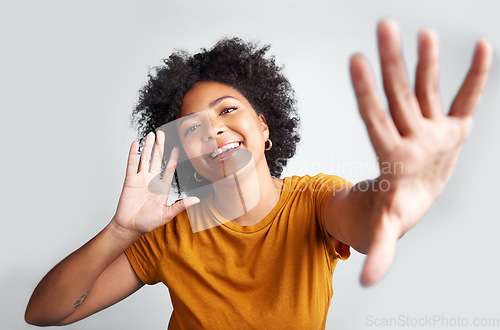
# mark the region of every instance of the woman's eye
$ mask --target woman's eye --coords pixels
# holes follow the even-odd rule
[[[222,115],[228,113],[229,113],[237,109],[236,107],[226,107],[228,108],[224,108],[221,112],[220,114]]]
[[[189,127],[185,130],[184,136],[186,136],[197,129],[200,125],[196,124],[198,125],[193,125]]]

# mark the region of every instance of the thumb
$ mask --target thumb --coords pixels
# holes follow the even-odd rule
[[[170,221],[172,219],[187,208],[200,202],[200,199],[196,197],[188,197],[177,201],[173,204],[169,206],[165,205],[166,208],[165,215]]]
[[[392,237],[387,237],[387,234],[383,232],[375,234],[376,235],[368,251],[367,257],[365,261],[360,280],[361,284],[366,287],[374,284],[380,281],[388,271],[394,259],[396,248],[397,239],[393,239]]]

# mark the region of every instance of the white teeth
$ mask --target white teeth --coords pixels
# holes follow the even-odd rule
[[[211,159],[212,158],[216,158],[219,155],[225,151],[229,150],[230,149],[236,148],[239,146],[239,142],[235,142],[226,145],[220,148],[219,148],[210,154]]]

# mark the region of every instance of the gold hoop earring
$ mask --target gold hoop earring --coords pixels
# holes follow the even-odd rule
[[[199,179],[197,176],[198,172],[196,170],[194,173],[194,177],[197,182],[201,182],[205,180],[205,179],[203,176],[202,179]]]
[[[265,142],[266,145],[266,142],[269,142],[269,146],[264,149],[266,151],[270,150],[272,147],[272,141],[268,138]]]

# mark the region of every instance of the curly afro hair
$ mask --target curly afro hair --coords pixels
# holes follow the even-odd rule
[[[139,99],[132,114],[132,123],[138,130],[141,150],[148,132],[153,132],[163,125],[178,118],[184,95],[197,83],[203,81],[215,81],[232,87],[239,91],[249,102],[258,114],[263,114],[269,127],[270,138],[273,142],[273,148],[265,153],[270,172],[273,177],[279,177],[288,160],[296,153],[296,144],[300,141],[299,128],[299,118],[297,114],[294,92],[289,82],[282,73],[283,67],[276,64],[274,56],[265,56],[271,45],[260,47],[255,42],[245,42],[238,38],[221,39],[209,50],[202,48],[199,53],[192,55],[184,51],[177,51],[164,60],[162,65],[156,67],[149,73],[147,82],[139,92]],[[179,194],[201,186],[192,175],[180,178],[177,171],[174,184]],[[167,137],[167,141],[175,137]],[[169,154],[165,148],[165,155]],[[180,148],[182,154],[184,149]]]

